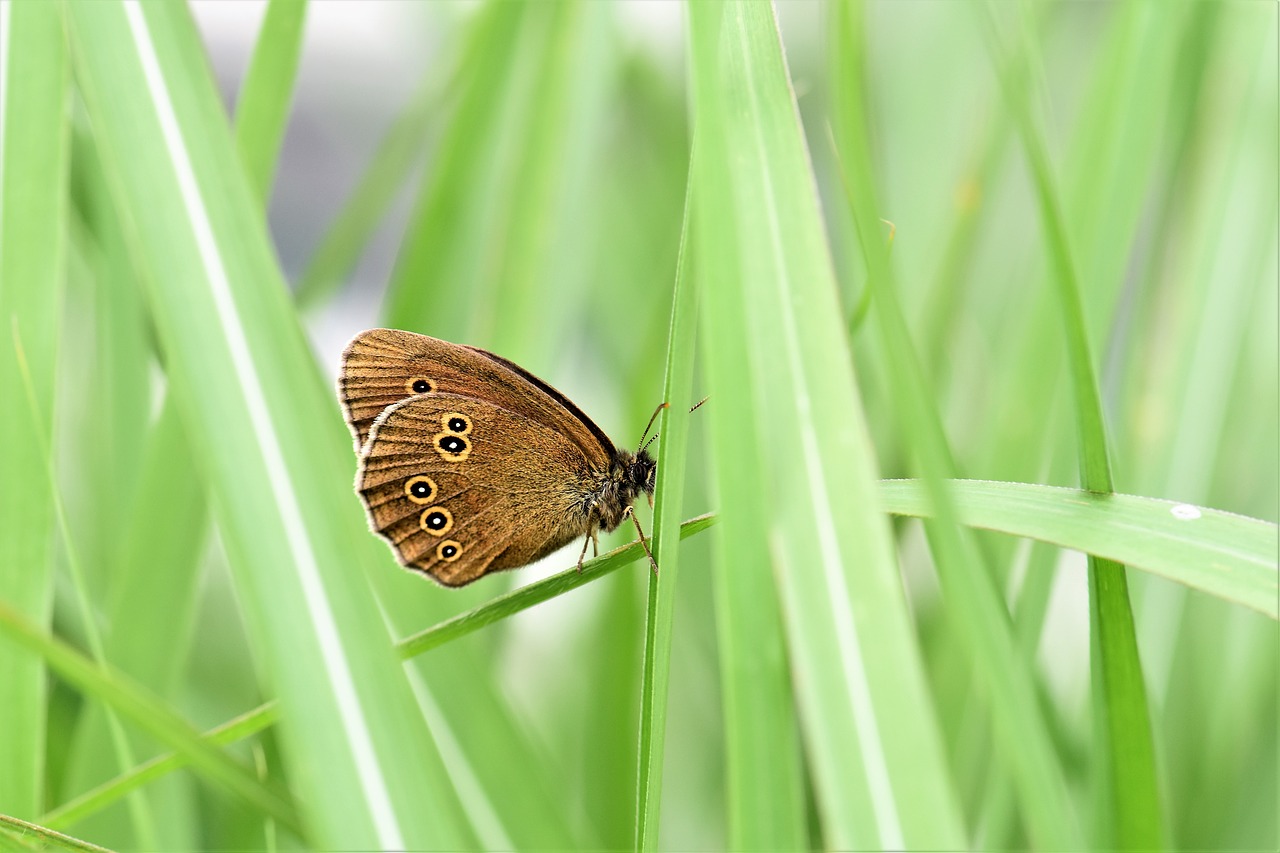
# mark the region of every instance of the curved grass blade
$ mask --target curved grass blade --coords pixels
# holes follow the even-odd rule
[[[6,603],[0,601],[0,627],[10,640],[42,656],[51,668],[86,694],[100,699],[171,748],[179,752],[208,779],[237,797],[254,810],[272,816],[300,837],[306,837],[294,804],[282,794],[263,785],[248,768],[241,766],[211,744],[201,739],[195,730],[160,701],[105,664],[96,664],[62,641],[49,636]]]
[[[1166,500],[1118,494],[1101,495],[1081,490],[1030,484],[959,480],[951,482],[951,492],[962,524],[1030,538],[1101,557],[1169,579],[1218,598],[1243,605],[1277,620],[1277,560],[1277,527],[1272,523],[1211,509]],[[879,495],[885,509],[890,513],[920,517],[932,514],[931,503],[921,481],[882,481]]]
[[[113,804],[125,795],[176,770],[189,766],[190,762],[184,754],[171,752],[151,759],[44,814],[39,820],[39,824],[55,829],[67,828]],[[222,745],[231,744],[274,725],[279,720],[279,711],[277,702],[269,702],[202,734],[202,738],[213,744]]]
[[[409,659],[606,576],[645,556],[642,545],[637,541],[584,562],[581,573],[574,567],[507,593],[471,610],[402,640],[396,645],[400,658]],[[680,539],[687,538],[703,531],[717,522],[715,515],[704,515],[685,521],[680,527]]]
[[[515,590],[400,641],[395,647],[400,659],[408,660],[535,606],[607,576],[646,556],[638,540],[585,562],[580,573],[575,567]],[[153,759],[47,813],[39,819],[42,824],[57,828],[69,827],[119,800],[125,794],[159,777],[188,765],[186,755],[171,753]],[[270,701],[205,733],[202,737],[214,744],[229,744],[263,730],[279,721],[278,703]],[[716,524],[716,515],[706,515],[687,520],[680,525],[680,539],[688,538]]]
[[[454,114],[423,184],[387,295],[385,315],[390,326],[428,330],[444,339],[482,341],[495,351],[528,362],[555,342],[544,330],[554,328],[566,305],[583,304],[574,295],[586,284],[582,274],[566,275],[574,249],[571,214],[577,210],[577,179],[594,140],[589,121],[600,100],[609,6],[578,0],[533,4],[488,3],[479,10],[478,50],[468,61]],[[546,281],[556,281],[557,298],[547,299]]]

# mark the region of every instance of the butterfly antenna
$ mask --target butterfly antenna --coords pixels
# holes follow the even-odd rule
[[[670,403],[664,402],[656,408],[647,425],[641,439],[640,444],[642,448],[648,445],[645,440],[648,435],[649,430],[662,410],[668,408],[669,404]],[[655,434],[654,438],[658,437]]]
[[[661,432],[655,432],[636,453],[638,454],[647,448],[651,444],[659,438]]]
[[[690,414],[694,412],[709,400],[709,395],[700,401],[689,409]]]

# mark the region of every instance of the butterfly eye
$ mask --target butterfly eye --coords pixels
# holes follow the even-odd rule
[[[451,562],[457,559],[461,554],[461,544],[455,540],[445,540],[438,545],[436,551],[438,558],[447,562]]]
[[[437,493],[436,483],[426,476],[415,476],[405,482],[405,494],[412,502],[423,504],[429,503]]]
[[[434,392],[436,387],[432,381],[424,377],[415,377],[406,382],[406,388],[411,395],[419,395]]]
[[[436,536],[443,535],[453,528],[453,518],[449,510],[442,507],[433,507],[423,512],[420,518],[420,526],[426,532]]]
[[[451,433],[438,433],[434,438],[435,447],[442,457],[451,462],[460,462],[467,458],[471,448],[469,442],[465,437]]]
[[[471,420],[465,415],[453,411],[442,416],[441,421],[447,431],[460,434],[466,434],[470,432],[472,428]]]

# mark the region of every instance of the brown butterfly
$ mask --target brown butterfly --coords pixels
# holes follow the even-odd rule
[[[354,434],[360,461],[356,484],[373,530],[386,539],[403,566],[422,571],[445,586],[461,586],[491,572],[524,566],[585,535],[578,566],[600,530],[611,531],[631,516],[656,573],[657,566],[632,511],[632,500],[642,492],[652,500],[657,465],[643,445],[637,453],[617,449],[599,427],[559,391],[508,360],[481,349],[398,330],[376,329],[357,334],[345,351],[338,385],[346,418]]]

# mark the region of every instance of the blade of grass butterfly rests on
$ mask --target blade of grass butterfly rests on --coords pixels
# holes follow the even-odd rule
[[[886,525],[876,508],[872,456],[858,399],[810,167],[771,7],[763,3],[701,3],[690,5],[696,118],[700,152],[695,205],[710,205],[707,214],[725,219],[724,240],[697,252],[700,272],[722,254],[735,254],[739,281],[708,278],[702,316],[736,324],[752,346],[721,353],[721,370],[708,391],[732,410],[750,412],[759,445],[745,466],[755,471],[755,488],[767,498],[768,542],[782,605],[803,731],[807,742],[824,845],[839,848],[963,847],[965,839]]]
[[[1089,556],[1091,677],[1096,739],[1101,764],[1094,792],[1099,815],[1095,841],[1104,846],[1156,848],[1163,845],[1161,796],[1156,775],[1153,738],[1124,565]],[[1082,485],[1090,491],[1112,493],[1113,485],[1105,423],[1078,276],[1077,264],[1043,131],[1037,122],[1023,76],[1005,71],[999,78],[1010,108],[1015,115],[1035,186],[1040,216],[1051,260],[1052,283],[1059,302],[1073,392]],[[993,56],[1001,51],[992,6],[986,3],[984,21]],[[1027,46],[1032,66],[1038,65],[1034,43]]]
[[[0,342],[0,516],[0,597],[40,625],[49,624],[52,600],[53,513],[45,460],[33,447],[33,421],[27,405],[12,330],[20,329],[41,412],[52,411],[58,333],[57,308],[59,301],[68,161],[66,113],[68,75],[60,5],[4,3],[0,13]],[[0,801],[5,811],[20,817],[34,817],[44,794],[44,739],[47,689],[44,665],[36,655],[9,650],[0,655],[0,752]]]
[[[876,323],[884,343],[888,376],[895,391],[892,401],[901,430],[922,472],[935,512],[924,528],[950,617],[944,623],[964,647],[991,719],[979,726],[991,732],[999,760],[1012,774],[1029,835],[1037,847],[1079,847],[1082,839],[1070,803],[1066,774],[1060,762],[1038,697],[1032,657],[1018,654],[1003,596],[993,569],[979,549],[975,535],[960,524],[949,482],[956,474],[956,462],[907,328],[894,272],[880,234],[879,203],[870,150],[870,122],[863,94],[866,89],[861,63],[867,45],[860,5],[846,2],[833,9],[833,119],[838,145],[837,166],[850,172],[843,185],[867,263]]]
[[[191,438],[194,467],[213,493],[227,555],[257,653],[281,702],[283,755],[287,772],[307,808],[308,829],[319,845],[358,848],[469,847],[475,844],[429,734],[421,724],[407,679],[388,647],[387,628],[370,594],[366,575],[379,569],[378,554],[352,505],[341,424],[306,343],[272,254],[262,212],[251,198],[189,10],[184,5],[99,2],[68,5],[79,82],[131,236],[146,272],[143,279],[171,385]],[[429,814],[420,807],[425,796],[435,805]]]
[[[482,605],[401,640],[396,645],[397,655],[406,661],[609,575],[648,556],[638,540],[586,561],[580,571],[575,567],[494,598]],[[187,765],[186,756],[170,753],[152,759],[103,785],[55,808],[40,817],[39,823],[56,829],[66,828],[109,805],[131,790]],[[279,721],[279,705],[272,700],[203,733],[202,738],[216,744],[230,744],[264,730]],[[704,515],[687,520],[680,525],[680,539],[695,535],[714,525],[718,519],[713,515]]]

